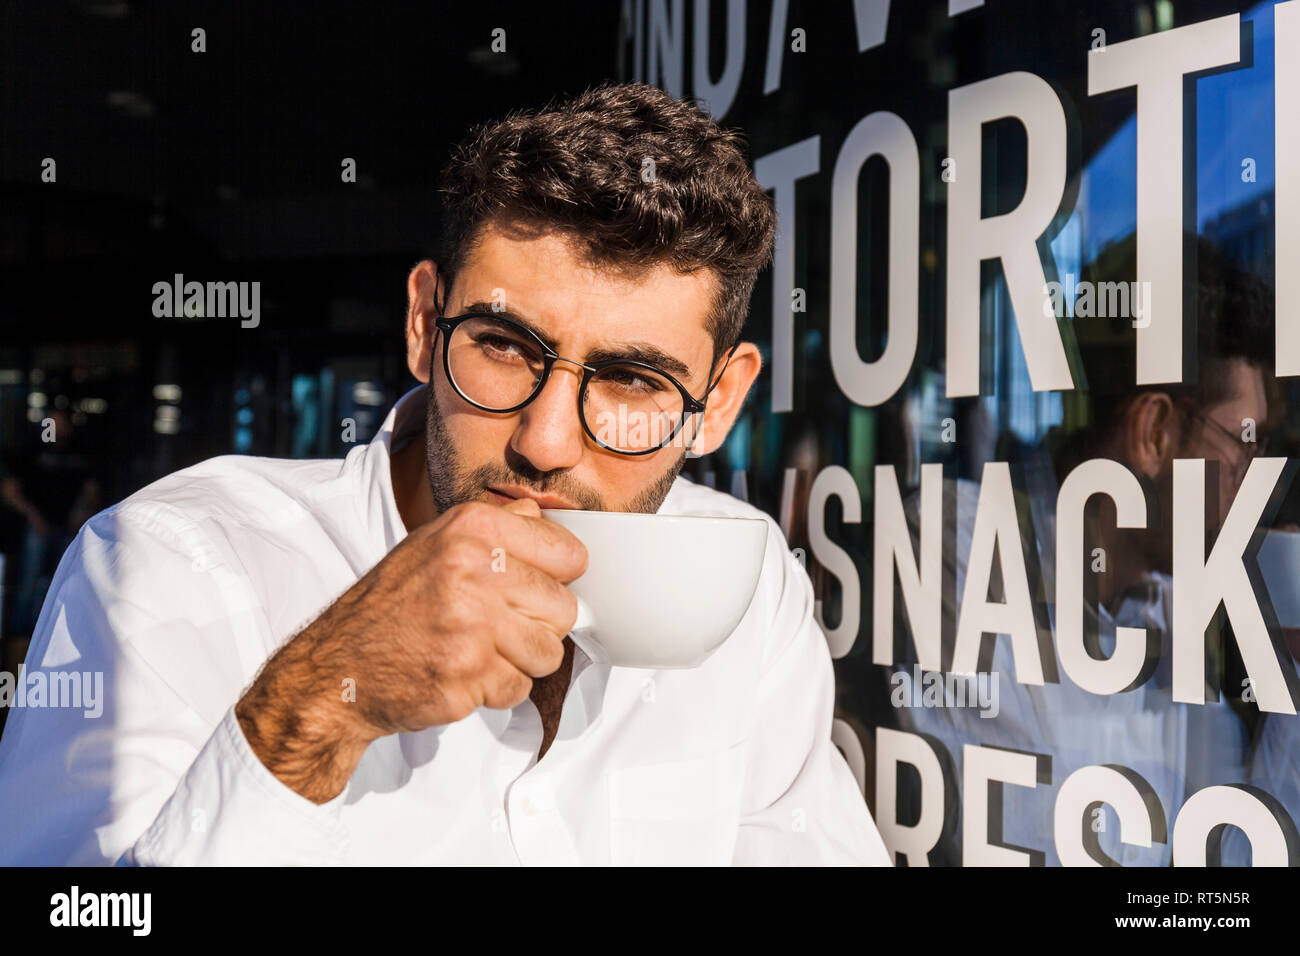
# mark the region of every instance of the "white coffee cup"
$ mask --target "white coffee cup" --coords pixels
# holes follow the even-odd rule
[[[542,509],[542,515],[572,531],[588,548],[587,572],[568,585],[579,600],[579,615],[571,633],[574,642],[595,662],[624,667],[664,669],[692,668],[702,663],[733,633],[748,609],[760,578],[766,546],[767,523],[764,519]]]

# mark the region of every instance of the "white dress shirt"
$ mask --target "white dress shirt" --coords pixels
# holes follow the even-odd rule
[[[891,864],[850,769],[830,739],[835,687],[829,649],[813,615],[812,584],[770,516],[730,496],[679,477],[659,513],[763,517],[769,524],[765,563],[753,602],[735,633],[698,669],[657,671],[596,665],[578,649],[556,737],[540,763],[541,720],[531,699],[510,710],[480,709],[456,723],[372,742],[340,796],[319,806],[282,784],[250,751],[233,708],[266,659],[376,564],[406,535],[391,487],[389,456],[424,425],[425,385],[411,389],[389,413],[377,437],[341,459],[301,461],[230,455],[210,459],[159,480],[87,521],[59,565],[30,646],[27,673],[103,672],[103,712],[96,718],[73,706],[14,708],[0,744],[0,864]]]

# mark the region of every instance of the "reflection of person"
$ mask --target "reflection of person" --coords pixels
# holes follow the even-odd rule
[[[1282,811],[1295,823],[1300,824],[1300,717],[1275,713],[1262,713],[1259,719],[1250,753],[1245,782],[1278,803]],[[1294,481],[1275,518],[1276,529],[1293,533],[1300,532],[1300,481]],[[1244,834],[1238,828],[1232,828],[1224,834],[1224,862],[1243,862],[1249,852]],[[1282,641],[1292,660],[1291,666],[1295,667],[1300,658],[1300,627],[1281,627]],[[1274,454],[1295,458],[1300,452],[1300,443],[1293,437],[1288,441],[1284,436]]]
[[[91,463],[80,447],[79,437],[68,415],[62,409],[52,408],[45,413],[50,422],[42,427],[53,440],[30,442],[10,456],[0,480],[0,501],[22,516],[26,522],[22,552],[19,558],[19,581],[10,621],[5,633],[13,640],[24,641],[31,634],[44,594],[44,587],[57,563],[84,521],[100,508],[99,489]]]
[[[770,517],[763,575],[746,618],[714,655],[696,669],[648,671],[592,663],[566,636],[577,614],[569,583],[588,562],[579,539],[540,515],[540,507],[761,517],[757,508],[680,478],[684,444],[647,445],[648,428],[707,400],[707,414],[689,414],[685,445],[706,454],[720,447],[761,367],[757,347],[737,341],[757,271],[771,259],[772,208],[737,145],[700,110],[644,85],[608,87],[480,129],[454,153],[444,192],[448,240],[440,268],[422,261],[409,276],[408,365],[420,382],[392,409],[378,437],[340,464],[222,456],[166,478],[91,520],[50,594],[29,659],[108,668],[111,687],[102,729],[69,712],[19,712],[17,735],[0,743],[0,856],[9,862],[276,863],[887,863],[887,856],[851,773],[830,739],[834,690],[830,655],[813,617],[812,586]],[[600,413],[633,411],[632,430],[597,436]]]
[[[1025,543],[1025,552],[1047,582],[1054,580],[1056,484],[1079,462],[1106,457],[1126,464],[1147,487],[1151,500],[1148,529],[1116,529],[1113,503],[1103,496],[1096,497],[1096,523],[1086,548],[1104,560],[1092,568],[1096,599],[1088,627],[1096,632],[1095,656],[1107,657],[1114,651],[1116,626],[1142,627],[1160,639],[1151,677],[1135,689],[1107,696],[1084,692],[1057,666],[1059,682],[1035,686],[1018,683],[1007,639],[996,640],[991,671],[998,680],[999,712],[988,717],[971,707],[897,709],[901,728],[930,734],[944,744],[960,776],[963,744],[998,746],[1049,755],[1051,782],[1034,788],[1002,787],[1001,822],[1003,845],[1043,851],[1045,863],[1058,864],[1052,816],[1057,787],[1074,771],[1084,766],[1116,764],[1140,773],[1156,793],[1168,828],[1188,796],[1208,785],[1244,782],[1247,729],[1225,696],[1201,706],[1173,703],[1170,684],[1172,469],[1175,458],[1201,458],[1218,463],[1218,517],[1226,514],[1262,435],[1268,410],[1264,371],[1271,365],[1270,331],[1262,326],[1271,310],[1262,289],[1203,245],[1200,252],[1198,377],[1194,384],[1134,387],[1132,341],[1081,349],[1090,384],[1091,425],[1063,438],[1055,435],[1023,461],[1028,498],[1020,503],[1031,516],[1036,540]],[[1090,822],[1102,853],[1124,865],[1167,865],[1171,858],[1169,837],[1149,850],[1122,844],[1115,812],[1107,806]],[[945,569],[962,595],[979,485],[972,481],[956,481],[956,566]],[[960,862],[960,829],[949,828],[933,862]],[[1211,660],[1206,673],[1222,673],[1223,660]],[[945,606],[950,634],[957,608]],[[1091,331],[1079,320],[1081,342]],[[954,819],[961,810],[950,802],[948,814]]]

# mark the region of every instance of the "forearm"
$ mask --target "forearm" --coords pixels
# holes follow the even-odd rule
[[[286,786],[316,804],[326,803],[343,791],[370,741],[358,732],[342,697],[342,680],[335,685],[324,676],[313,654],[313,635],[310,628],[283,646],[269,661],[235,707],[235,714],[249,747],[267,769]]]

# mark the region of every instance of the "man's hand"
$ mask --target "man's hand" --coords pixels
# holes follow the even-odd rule
[[[511,709],[530,695],[532,680],[555,672],[564,660],[563,640],[577,619],[577,598],[564,586],[586,571],[587,550],[570,531],[542,517],[536,501],[521,498],[503,507],[475,501],[458,505],[411,533],[368,573],[273,656],[237,704],[235,713],[254,752],[283,783],[318,804],[340,794],[368,745],[379,737],[457,722],[481,707]],[[354,681],[355,701],[345,699],[346,681]]]

